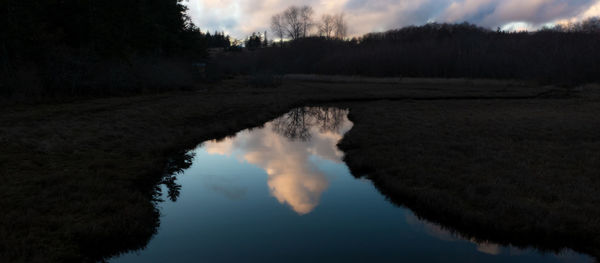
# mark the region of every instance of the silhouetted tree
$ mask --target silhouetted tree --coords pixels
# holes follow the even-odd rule
[[[312,18],[314,13],[313,9],[309,6],[292,6],[287,9],[281,14],[274,15],[271,20],[271,28],[276,35],[280,36],[280,42],[284,38],[281,36],[285,35],[291,39],[294,40],[298,39],[302,37],[307,37],[311,29],[314,25]]]
[[[321,20],[318,26],[319,31],[319,35],[328,39],[329,39],[334,35],[335,29],[335,20],[334,16],[326,14],[321,17]]]
[[[206,36],[208,43],[208,47],[211,48],[227,48],[231,46],[231,42],[230,37],[223,32],[221,32],[215,31],[213,35],[212,35],[208,32],[207,31]]]
[[[309,6],[303,6],[301,7],[300,8],[300,19],[302,26],[302,33],[304,38],[305,38],[309,35],[310,31],[314,25],[313,18],[314,10]]]
[[[289,37],[293,40],[299,39],[303,33],[303,23],[301,19],[301,10],[298,6],[293,6],[286,10],[283,14],[285,29],[287,33],[288,37]]]
[[[263,46],[264,47],[268,47],[269,45],[268,35],[267,35],[268,33],[265,29],[264,33]]]
[[[283,48],[283,40],[286,31],[283,23],[283,19],[281,15],[277,14],[278,15],[274,15],[271,19],[271,29],[275,35],[279,38],[281,48],[282,46]]]
[[[546,30],[555,31],[565,32],[580,33],[600,33],[600,17],[591,17],[580,22],[565,24],[559,24],[551,28],[546,28]]]
[[[413,26],[377,33],[370,33],[358,38],[348,40],[320,37],[312,37],[296,39],[281,49],[265,49],[254,55],[227,58],[238,62],[223,61],[222,65],[236,65],[237,72],[266,71],[276,71],[283,74],[288,73],[354,75],[381,77],[403,76],[408,77],[520,79],[565,85],[575,85],[588,82],[600,82],[600,33],[598,29],[598,19],[589,19],[579,23],[540,30],[535,32],[510,32],[491,30],[467,23],[453,24],[432,23],[420,26]]]
[[[343,39],[347,36],[348,26],[343,13],[335,15],[330,15],[326,14],[322,16],[320,23],[318,24],[319,34],[321,36],[330,39],[334,37],[338,39]]]
[[[255,33],[252,33],[252,35],[246,39],[245,44],[246,48],[250,49],[254,49],[259,48],[262,46],[262,39],[259,34]]]
[[[112,83],[134,86],[138,80],[124,81],[137,75],[133,71],[138,70],[131,61],[153,58],[182,56],[192,60],[207,56],[208,38],[191,21],[181,0],[123,0],[119,1],[99,0],[3,0],[0,9],[0,21],[2,25],[0,47],[0,88],[5,95],[20,93],[30,96],[32,92],[45,96],[69,93],[101,92],[116,89]],[[28,86],[25,82],[36,79],[35,85]],[[99,76],[103,73],[112,75]],[[139,62],[146,65],[150,63]]]
[[[345,21],[345,17],[343,13],[341,13],[333,17],[335,37],[339,39],[343,39],[347,36],[348,30],[347,22]]]

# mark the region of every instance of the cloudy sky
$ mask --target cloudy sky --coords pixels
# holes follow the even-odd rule
[[[506,29],[517,29],[525,27],[534,28],[550,23],[579,20],[587,17],[600,15],[600,0],[189,0],[188,5],[190,14],[194,22],[203,30],[222,30],[238,38],[243,38],[252,32],[268,30],[271,16],[282,11],[290,5],[309,5],[313,7],[318,18],[325,13],[335,13],[344,12],[349,22],[351,35],[358,35],[374,31],[381,31],[414,24],[423,24],[430,21],[445,22],[459,22],[466,21],[491,28],[502,27]]]

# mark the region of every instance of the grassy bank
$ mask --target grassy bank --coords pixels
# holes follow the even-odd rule
[[[599,99],[538,99],[534,100],[447,100],[443,101],[377,102],[352,104],[350,116],[355,126],[345,137],[340,146],[346,153],[346,161],[355,176],[365,176],[373,180],[378,189],[395,203],[412,209],[420,216],[458,231],[464,236],[519,246],[535,246],[543,250],[558,250],[569,247],[600,257],[600,194],[600,179],[598,175],[600,164],[600,119],[595,117],[600,110]]]
[[[66,262],[94,261],[119,252],[126,248],[141,248],[149,240],[158,224],[158,215],[151,203],[154,185],[160,181],[168,157],[195,146],[200,141],[228,134],[247,127],[259,125],[287,109],[288,105],[275,103],[278,95],[266,96],[247,94],[242,97],[218,93],[211,95],[199,92],[142,97],[96,100],[70,104],[5,109],[2,114],[0,168],[2,172],[1,205],[4,211],[0,217],[0,262]]]
[[[560,245],[571,240],[554,240],[569,234],[597,247],[599,241],[589,238],[598,235],[598,199],[593,192],[600,184],[593,176],[598,166],[599,137],[594,134],[600,124],[591,116],[599,110],[593,101],[576,98],[560,100],[540,98],[540,94],[555,94],[551,89],[498,82],[481,84],[457,81],[446,83],[439,81],[417,84],[409,82],[331,82],[288,80],[279,88],[250,88],[239,78],[198,91],[150,96],[92,100],[73,103],[29,106],[3,106],[0,116],[0,177],[3,182],[0,186],[0,262],[75,262],[99,260],[126,250],[144,247],[160,222],[152,202],[155,184],[160,182],[168,158],[193,147],[199,142],[224,136],[242,129],[259,125],[297,106],[310,103],[344,103],[352,108],[351,116],[356,125],[342,144],[350,165],[357,173],[366,169],[382,191],[389,191],[424,215],[438,216],[473,223],[485,228],[518,226],[516,236],[541,229],[548,233],[549,242]],[[366,102],[374,99],[391,99],[396,101]],[[468,97],[482,100],[455,100]]]

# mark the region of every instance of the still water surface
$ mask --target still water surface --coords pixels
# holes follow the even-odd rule
[[[133,252],[114,258],[110,262],[593,262],[589,257],[568,251],[557,254],[545,254],[532,249],[522,249],[465,239],[417,217],[408,209],[395,206],[377,191],[370,181],[353,177],[342,160],[344,154],[335,146],[354,125],[347,119],[348,111],[335,108],[299,108],[259,128],[241,131],[233,137],[218,141],[207,141],[190,153],[194,155],[193,164],[177,176],[176,187],[162,187],[163,197],[166,201],[159,204],[161,215],[161,224],[157,234],[144,250]]]

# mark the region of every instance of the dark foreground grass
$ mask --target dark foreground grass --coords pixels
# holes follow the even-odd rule
[[[542,100],[461,100],[402,102],[376,102],[351,105],[350,119],[356,124],[339,146],[346,152],[346,161],[355,176],[365,176],[373,180],[377,188],[395,203],[412,209],[420,216],[458,231],[464,236],[519,246],[535,246],[543,250],[557,250],[568,247],[600,257],[600,119],[600,101],[596,99],[546,99]]]
[[[155,184],[160,181],[168,157],[195,146],[199,141],[225,135],[250,126],[256,126],[285,111],[290,106],[278,103],[277,95],[260,95],[230,96],[222,92],[209,95],[203,92],[148,97],[109,99],[62,105],[51,105],[5,110],[2,115],[0,166],[2,181],[0,188],[0,205],[3,211],[0,217],[0,262],[67,262],[96,261],[119,252],[126,248],[134,249],[144,246],[151,237],[159,223],[158,214],[151,202]]]
[[[0,209],[0,262],[73,262],[98,261],[127,250],[143,247],[151,237],[159,223],[158,213],[152,203],[156,184],[160,182],[169,156],[176,156],[204,140],[222,137],[242,129],[260,125],[294,107],[306,104],[390,98],[402,101],[345,103],[352,107],[351,117],[356,125],[341,145],[347,152],[347,160],[355,172],[367,171],[380,189],[399,203],[408,205],[424,216],[483,238],[498,238],[494,233],[502,231],[509,242],[519,242],[522,235],[545,233],[550,246],[571,246],[597,255],[599,229],[598,182],[600,140],[595,133],[600,127],[594,113],[599,112],[596,101],[576,98],[561,100],[523,99],[549,93],[545,88],[501,83],[445,82],[338,83],[311,81],[288,81],[278,89],[249,88],[244,80],[232,80],[200,91],[151,96],[94,100],[75,103],[28,106],[3,106],[0,116]],[[469,99],[455,102],[452,98],[483,97],[482,101]],[[484,232],[462,228],[472,225]],[[504,96],[512,100],[496,99]]]

